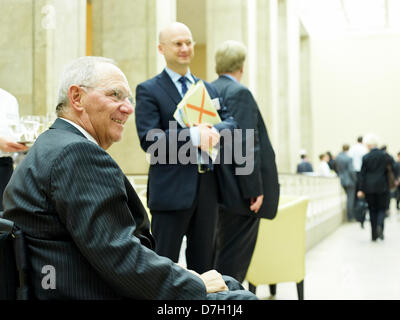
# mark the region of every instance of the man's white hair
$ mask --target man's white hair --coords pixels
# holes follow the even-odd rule
[[[60,78],[58,90],[58,94],[56,111],[58,116],[62,113],[64,108],[68,105],[68,90],[71,85],[77,85],[92,86],[96,84],[99,79],[99,75],[96,71],[96,65],[100,63],[108,63],[116,65],[115,61],[111,59],[103,57],[91,56],[85,56],[73,60],[65,66]]]
[[[374,147],[378,147],[379,143],[379,139],[377,135],[373,133],[368,133],[370,134],[365,135],[363,139],[364,144],[366,144],[368,146]]]

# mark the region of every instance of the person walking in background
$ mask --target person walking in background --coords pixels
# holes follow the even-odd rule
[[[229,275],[242,282],[246,275],[255,246],[261,217],[273,218],[276,214],[279,196],[279,187],[277,170],[275,162],[275,154],[268,136],[267,130],[256,102],[250,90],[240,83],[244,72],[244,63],[246,56],[246,47],[240,42],[229,40],[222,43],[218,48],[215,55],[216,69],[219,78],[212,83],[242,130],[254,130],[254,145],[253,149],[254,167],[252,173],[245,175],[236,175],[237,183],[241,192],[240,196],[245,204],[241,210],[220,206],[217,233],[217,245],[215,265],[215,269],[223,274]],[[230,192],[229,180],[220,181],[221,192]],[[248,143],[246,133],[242,132],[241,150],[247,150],[246,143]],[[227,169],[223,162],[220,169]]]
[[[13,160],[11,156],[13,152],[20,152],[29,149],[24,145],[15,141],[11,127],[13,123],[17,124],[19,120],[19,107],[17,99],[10,93],[0,88],[0,211],[3,211],[3,206],[2,202],[4,190],[13,172]]]
[[[396,179],[397,187],[395,193],[396,204],[396,208],[399,213],[400,209],[400,152],[398,152],[397,155],[397,160],[394,165],[394,171]]]
[[[378,149],[378,137],[374,134],[369,134],[365,136],[364,141],[369,151],[362,159],[362,165],[360,175],[360,183],[357,195],[359,198],[365,197],[368,204],[371,226],[372,241],[375,241],[379,238],[383,240],[384,238],[384,223],[387,200],[389,189],[387,177],[387,165],[389,164],[387,156],[384,151]]]
[[[313,168],[311,163],[310,162],[307,157],[306,151],[304,150],[303,149],[300,153],[301,162],[297,165],[296,173],[304,173],[313,172]]]
[[[387,146],[386,145],[382,145],[384,146],[381,146],[381,149],[386,155],[388,163],[388,170],[391,170],[394,178],[394,183],[396,183],[395,175],[396,177],[395,168],[395,161],[392,155],[389,154],[387,150]],[[390,202],[392,197],[395,197],[395,191],[397,187],[397,185],[393,185],[392,187],[389,183],[389,193],[386,202],[386,216],[389,216],[390,214]]]
[[[340,179],[341,184],[346,193],[347,199],[346,209],[347,213],[347,221],[353,221],[354,217],[354,203],[356,191],[356,187],[357,179],[355,171],[353,166],[353,162],[352,158],[348,155],[349,147],[348,143],[342,146],[342,152],[339,153],[336,158],[335,161],[337,172]]]
[[[335,163],[335,159],[331,152],[329,151],[326,152],[326,153],[328,156],[328,162],[329,168],[333,171],[337,173],[336,165]]]
[[[334,177],[335,175],[331,170],[328,164],[329,156],[325,153],[319,155],[320,162],[318,166],[317,173],[317,175],[325,177]]]
[[[357,177],[357,184],[358,184],[362,163],[362,159],[363,157],[368,151],[367,147],[363,143],[363,137],[359,136],[356,143],[350,147],[348,154],[353,160],[353,167],[356,173]]]
[[[353,167],[356,173],[356,190],[360,190],[360,174],[362,163],[362,158],[368,151],[367,147],[363,143],[363,136],[358,136],[355,144],[350,147],[348,155],[353,159]],[[364,228],[364,224],[366,216],[368,210],[366,209],[367,205],[365,199],[366,198],[360,198],[355,195],[355,208],[354,212],[356,215],[356,219],[361,223],[361,227]]]
[[[138,85],[136,89],[136,103],[135,114],[137,131],[142,149],[146,152],[150,152],[155,144],[164,141],[167,155],[165,161],[151,163],[148,174],[147,203],[152,215],[151,229],[156,241],[155,251],[160,255],[165,256],[176,262],[178,261],[183,236],[187,236],[186,260],[189,268],[199,273],[212,269],[214,257],[216,228],[218,211],[218,187],[215,174],[215,165],[211,161],[207,164],[181,163],[178,157],[178,148],[185,144],[189,145],[194,154],[202,150],[206,152],[220,141],[219,131],[224,129],[231,130],[237,127],[236,123],[228,113],[226,107],[222,104],[218,112],[222,122],[212,127],[206,124],[202,124],[189,128],[183,128],[178,124],[173,115],[177,106],[191,84],[200,80],[190,73],[189,65],[194,55],[194,43],[190,29],[182,23],[175,22],[160,31],[158,51],[164,56],[167,66],[160,74]],[[217,94],[214,88],[208,83],[204,82],[211,99],[217,98]],[[157,139],[152,139],[147,136],[157,131]]]

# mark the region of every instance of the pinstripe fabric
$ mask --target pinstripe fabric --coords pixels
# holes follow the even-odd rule
[[[157,255],[151,250],[154,242],[149,232],[149,223],[146,212],[129,182],[113,159],[101,148],[88,140],[75,128],[63,120],[58,119],[51,128],[40,136],[12,177],[4,196],[5,218],[15,221],[26,234],[28,248],[32,263],[35,295],[40,299],[118,299],[122,298],[145,299],[206,299],[205,286],[199,278],[177,266],[169,259]],[[41,272],[44,265],[53,265],[56,271],[56,289],[43,289],[41,283],[44,276]]]

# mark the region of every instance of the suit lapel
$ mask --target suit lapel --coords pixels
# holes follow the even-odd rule
[[[173,100],[176,105],[182,100],[181,94],[178,91],[175,85],[167,73],[164,68],[163,72],[158,75],[157,80],[158,84],[162,87],[167,94]],[[191,74],[196,84],[200,79]]]
[[[176,105],[180,102],[182,98],[176,87],[165,70],[156,78],[158,83],[170,98],[174,101],[175,105]]]

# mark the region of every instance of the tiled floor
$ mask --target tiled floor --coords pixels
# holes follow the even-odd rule
[[[304,283],[304,299],[309,300],[359,300],[400,299],[400,215],[393,207],[390,215],[385,221],[385,241],[371,242],[370,221],[365,222],[365,228],[361,230],[360,223],[345,223],[333,233],[306,253],[306,275]],[[276,300],[284,300],[297,299],[296,283],[283,283],[277,285]],[[260,299],[271,299],[268,286],[259,286],[256,292]]]

